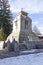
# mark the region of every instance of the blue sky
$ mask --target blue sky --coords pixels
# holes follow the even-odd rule
[[[24,11],[28,12],[30,17],[31,17],[32,21],[32,26],[37,26],[38,28],[41,32],[43,35],[43,0],[9,0],[10,6],[12,8],[10,8],[13,14],[14,13],[15,14],[21,10],[22,7]]]

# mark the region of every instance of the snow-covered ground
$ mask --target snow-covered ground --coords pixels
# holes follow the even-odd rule
[[[15,57],[8,58],[2,59],[0,59],[0,65],[43,65],[43,52],[41,53],[31,54],[27,55],[23,55]]]

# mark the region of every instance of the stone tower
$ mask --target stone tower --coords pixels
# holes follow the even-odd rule
[[[12,37],[15,37],[15,40],[21,43],[24,41],[29,40],[29,34],[31,33],[32,29],[31,25],[32,26],[31,22],[32,24],[30,17],[28,17],[28,13],[27,13],[23,11],[22,11],[20,12],[19,12],[13,22],[13,30],[14,36]]]
[[[15,18],[13,22],[13,29],[11,34],[7,37],[7,41],[10,40],[11,42],[15,39],[17,42],[22,43],[24,41],[39,41],[39,40],[38,36],[34,33],[32,31],[32,21],[30,17],[27,15],[29,14],[23,11],[20,11]]]

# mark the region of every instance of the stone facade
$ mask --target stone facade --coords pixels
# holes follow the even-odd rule
[[[8,36],[7,41],[9,39],[11,41],[15,38],[16,41],[20,43],[23,43],[23,41],[39,41],[39,37],[38,39],[37,35],[34,35],[36,34],[32,32],[32,21],[30,17],[27,15],[29,14],[23,11],[22,11],[18,13],[13,22],[13,28],[12,33]]]
[[[43,40],[43,37],[42,36],[41,37],[36,35],[35,33],[32,32],[32,21],[30,17],[28,17],[28,14],[26,12],[22,11],[17,14],[16,18],[14,19],[14,21],[13,21],[13,30],[12,30],[12,33],[7,37],[7,40],[5,42],[4,41],[3,42],[0,42],[0,50],[3,50],[9,52],[9,51],[15,51],[15,52],[18,52],[22,50],[38,49],[39,48],[39,49],[43,49],[43,41],[42,41]],[[42,38],[40,39],[40,38]],[[42,39],[42,40],[41,39]]]

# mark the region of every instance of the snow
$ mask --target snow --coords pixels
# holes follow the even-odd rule
[[[23,51],[20,52],[22,53],[32,52],[36,52],[38,50],[36,49],[32,50],[34,49],[31,50],[27,51],[29,50]]]
[[[3,50],[3,45],[4,41],[0,41],[0,50]]]
[[[31,54],[27,55],[23,55],[15,57],[8,58],[2,59],[0,59],[0,65],[43,65],[43,52],[41,53]]]
[[[30,49],[32,50],[20,51],[20,55],[25,55],[32,54],[39,53],[43,52],[43,49]]]

